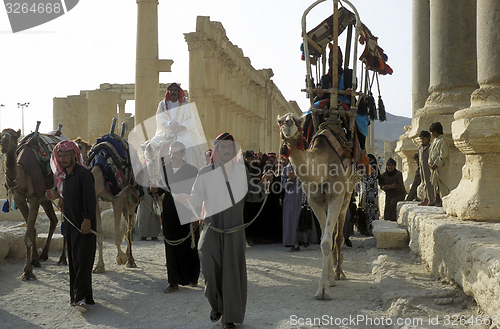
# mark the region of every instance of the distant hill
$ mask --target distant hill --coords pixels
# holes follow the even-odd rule
[[[387,112],[387,120],[383,122],[378,121],[378,120],[374,122],[375,136],[375,141],[376,153],[382,154],[384,150],[384,141],[394,141],[399,139],[400,135],[404,134],[404,126],[411,125],[411,118],[400,116],[394,115]]]

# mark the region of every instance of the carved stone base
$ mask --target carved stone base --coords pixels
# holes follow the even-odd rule
[[[498,192],[498,188],[500,180],[500,174],[498,165],[500,162],[500,153],[494,153],[490,154],[472,154],[466,156],[466,162],[462,171],[462,178],[457,188],[451,191],[450,194],[443,199],[443,206],[446,213],[457,217],[464,220],[475,220],[500,222],[500,206]]]

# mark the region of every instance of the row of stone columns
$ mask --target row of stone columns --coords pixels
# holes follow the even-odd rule
[[[419,143],[418,136],[421,130],[428,130],[431,123],[438,121],[443,124],[445,136],[450,140],[450,161],[451,193],[443,201],[445,211],[462,219],[481,220],[499,220],[500,206],[496,201],[494,192],[500,182],[500,177],[495,166],[500,157],[500,35],[497,30],[500,25],[500,2],[496,0],[433,0],[427,1],[413,0],[413,114],[412,127],[401,139],[398,144],[398,152],[407,162],[415,152]]]
[[[190,103],[196,103],[205,134],[208,140],[212,140],[219,134],[227,131],[233,134],[243,150],[250,149],[259,150],[263,152],[278,151],[280,141],[276,121],[277,116],[291,111],[279,101],[272,100],[279,91],[270,80],[272,73],[271,69],[258,71],[249,65],[249,60],[243,56],[240,49],[232,45],[226,37],[220,23],[210,22],[208,17],[198,17],[197,24],[197,32],[185,34],[185,38],[188,44],[190,60]]]

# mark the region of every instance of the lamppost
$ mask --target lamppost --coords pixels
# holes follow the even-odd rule
[[[24,107],[28,107],[29,103],[29,102],[25,103],[18,103],[18,108],[21,108],[22,110],[22,134],[24,137]]]
[[[0,132],[1,130],[1,111],[0,113]],[[5,107],[5,105],[4,104],[0,104],[0,107]]]

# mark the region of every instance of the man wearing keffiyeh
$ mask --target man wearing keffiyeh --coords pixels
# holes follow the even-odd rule
[[[160,101],[156,114],[156,130],[155,135],[150,141],[160,145],[168,145],[174,141],[178,141],[184,144],[186,148],[186,154],[183,159],[189,164],[194,166],[199,170],[204,164],[203,146],[205,142],[199,129],[202,129],[197,124],[197,114],[195,111],[195,105],[191,106],[187,100],[184,90],[177,83],[173,83],[168,86],[164,100]]]
[[[191,202],[194,207],[199,207],[205,201],[205,220],[209,225],[205,225],[201,233],[198,247],[202,269],[206,283],[205,294],[211,306],[210,321],[215,322],[223,316],[223,328],[235,328],[234,323],[242,323],[244,319],[247,297],[247,278],[245,252],[246,248],[245,231],[241,229],[231,233],[222,233],[208,227],[230,230],[243,224],[243,209],[245,201],[261,202],[264,198],[264,188],[262,184],[251,184],[250,174],[243,164],[237,163],[236,158],[238,151],[233,136],[228,133],[223,133],[216,138],[211,158],[211,164],[202,168],[194,184],[191,195],[183,194],[176,195],[176,200],[182,203]]]
[[[58,191],[63,198],[64,206],[64,213],[66,220],[72,222],[66,225],[70,281],[70,304],[75,307],[81,312],[85,312],[88,304],[94,304],[92,288],[92,271],[96,249],[96,236],[90,230],[96,230],[96,200],[93,174],[85,166],[78,146],[73,141],[62,141],[55,146],[51,158],[51,165],[54,175]],[[52,200],[57,194],[47,190],[46,197]]]

